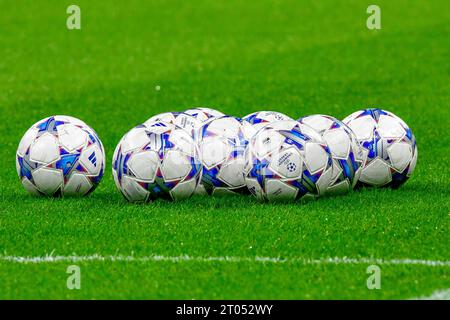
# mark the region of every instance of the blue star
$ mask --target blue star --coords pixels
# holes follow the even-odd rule
[[[378,153],[378,148],[377,148],[379,140],[381,139],[376,129],[374,129],[373,136],[374,137],[370,140],[366,141],[363,142],[363,147],[367,149],[369,152],[368,157],[371,159],[377,157]]]
[[[62,154],[60,159],[55,163],[55,167],[62,170],[65,177],[70,173],[71,173],[74,168],[76,168],[76,163],[77,163],[79,159],[80,153],[75,153],[73,154]]]
[[[57,127],[65,123],[64,121],[58,121],[53,117],[49,117],[47,120],[39,124],[37,127],[39,130],[37,137],[39,137],[45,133],[47,132],[53,135],[57,135]]]
[[[30,160],[29,150],[29,148],[24,156],[25,157],[18,156],[17,155],[20,169],[20,176],[21,178],[26,177],[31,181],[33,180],[31,171],[34,170],[38,168],[38,164],[37,163]]]
[[[121,151],[121,148],[119,148],[118,153],[118,155],[114,162],[113,166],[114,170],[116,170],[119,183],[121,183],[122,178],[123,174],[127,174],[128,172],[127,164],[131,154],[129,153],[124,156]]]

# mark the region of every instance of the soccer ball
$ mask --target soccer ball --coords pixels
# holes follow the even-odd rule
[[[104,173],[105,161],[103,145],[94,130],[81,120],[68,116],[55,115],[44,119],[34,124],[25,134],[19,144],[16,155],[16,168],[23,185],[28,192],[39,195],[60,196],[83,196],[93,191],[100,181]]]
[[[256,112],[250,114],[246,116],[242,119],[244,133],[246,138],[249,140],[255,135],[257,131],[266,125],[273,122],[280,121],[293,121],[293,119],[286,115],[279,112],[271,111],[262,111]]]
[[[191,134],[195,141],[199,140],[198,139],[200,129],[204,123],[214,118],[224,116],[224,114],[216,110],[208,108],[192,108],[194,109],[189,109],[183,112],[168,112],[159,114],[154,116],[147,120],[144,124],[157,121],[169,122],[187,130]],[[200,182],[197,187],[194,193],[201,195],[208,194],[200,179]]]
[[[226,116],[221,112],[214,109],[202,107],[199,107],[190,109],[184,111],[184,113],[189,115],[196,119],[199,123],[199,127],[196,127],[195,136],[195,140],[198,141],[199,134],[199,130],[202,126],[206,122],[219,117]],[[195,194],[202,195],[208,194],[201,180],[195,191]]]
[[[244,171],[247,187],[254,196],[261,201],[283,201],[304,200],[316,197],[323,194],[329,186],[332,175],[332,160],[330,152],[326,144],[315,130],[308,126],[295,121],[280,121],[267,125],[259,130],[249,143],[245,156],[246,162]]]
[[[196,107],[198,108],[194,108],[186,110],[183,112],[194,117],[198,120],[203,123],[213,118],[217,118],[225,116],[226,115],[217,110],[211,108],[201,107]]]
[[[384,186],[389,186],[396,188],[403,184],[411,175],[415,168],[417,160],[418,152],[415,138],[412,132],[405,122],[391,112],[376,108],[357,111],[346,118],[342,121],[347,124],[355,134],[363,150],[363,168],[359,180],[359,184],[379,187]]]
[[[156,122],[165,122],[173,124],[187,131],[195,140],[197,137],[197,133],[199,129],[202,125],[202,121],[198,120],[195,116],[190,115],[183,112],[165,112],[167,113],[162,113],[154,116],[148,119],[143,125],[150,124]]]
[[[145,202],[159,198],[178,200],[190,197],[196,188],[200,178],[201,165],[198,156],[198,149],[191,135],[183,129],[173,124],[165,122],[155,122],[137,126],[124,135],[115,149],[113,160],[113,175],[116,186],[130,202]]]
[[[333,173],[330,185],[325,192],[331,194],[338,194],[345,193],[353,189],[356,184],[361,173],[363,157],[363,152],[354,134],[350,128],[339,120],[331,116],[325,115],[313,115],[301,118],[300,117],[299,122],[310,126],[320,134],[327,145],[331,153],[333,161]]]
[[[198,142],[200,151],[200,158],[203,166],[202,175],[202,182],[208,194],[214,195],[233,192],[239,193],[247,191],[243,174],[244,164],[244,153],[247,141],[244,137],[241,123],[238,119],[228,116],[218,118],[214,118],[203,125],[201,129]]]

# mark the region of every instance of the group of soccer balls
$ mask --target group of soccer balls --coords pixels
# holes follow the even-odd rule
[[[279,112],[267,111],[255,112],[240,119],[209,108],[195,108],[180,112],[167,112],[152,117],[142,124],[133,128],[122,137],[115,150],[112,162],[112,170],[115,184],[127,200],[134,202],[145,202],[160,198],[175,200],[188,198],[194,193],[214,195],[229,193],[252,194],[261,201],[291,201],[345,193],[358,186],[398,187],[405,182],[415,169],[418,154],[415,137],[405,122],[391,112],[376,108],[361,110],[350,115],[342,121],[328,115],[311,115],[295,120]],[[18,147],[16,158],[17,171],[25,189],[32,193],[52,196],[85,195],[93,191],[102,178],[105,168],[105,154],[103,146],[96,132],[83,121],[67,116],[52,116],[36,123],[25,133]]]

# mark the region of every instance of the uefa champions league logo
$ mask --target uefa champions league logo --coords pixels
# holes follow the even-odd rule
[[[293,172],[295,171],[297,167],[295,163],[292,162],[288,163],[287,168],[287,169],[289,172]]]

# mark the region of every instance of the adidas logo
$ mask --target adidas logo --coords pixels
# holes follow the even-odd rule
[[[95,152],[92,152],[90,156],[88,158],[95,167],[96,165],[96,159],[97,161],[95,154]]]

